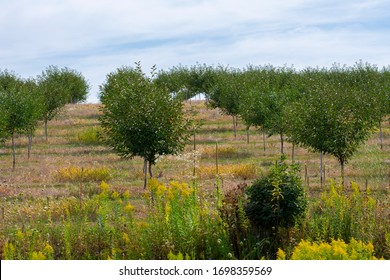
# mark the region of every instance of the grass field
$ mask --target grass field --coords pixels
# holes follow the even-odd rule
[[[101,181],[108,182],[112,193],[117,193],[119,197],[129,194],[132,210],[132,219],[142,219],[146,215],[149,205],[144,201],[148,191],[143,190],[143,159],[123,160],[99,142],[97,135],[100,131],[98,118],[99,114],[99,106],[94,104],[81,104],[77,105],[67,105],[57,118],[49,123],[49,140],[45,141],[43,124],[37,131],[33,141],[31,159],[27,159],[27,137],[16,138],[16,169],[12,170],[12,159],[10,142],[0,148],[0,161],[1,247],[14,242],[16,233],[26,236],[31,229],[39,227],[35,223],[49,212],[52,218],[58,209],[57,222],[66,220],[61,207],[65,209],[70,202],[80,205],[80,209],[84,207],[97,195],[102,192]],[[167,185],[172,181],[185,182],[189,184],[196,178],[197,186],[203,193],[213,194],[217,184],[225,191],[245,182],[250,185],[253,180],[264,174],[278,160],[280,153],[278,136],[267,137],[264,152],[261,132],[251,127],[249,145],[244,125],[239,123],[237,137],[233,136],[232,117],[221,115],[219,111],[207,109],[202,100],[186,104],[186,108],[192,111],[196,119],[202,124],[195,137],[196,151],[192,140],[181,155],[161,157],[153,168],[158,181]],[[372,137],[359,150],[347,165],[345,172],[348,189],[352,181],[357,183],[362,191],[369,187],[374,199],[390,202],[390,126],[387,120],[383,126],[384,140],[382,150],[379,145],[379,131],[373,132]],[[319,154],[312,153],[301,147],[295,147],[295,161],[301,163],[301,170],[303,180],[309,197],[315,198],[326,189],[331,180],[339,181],[340,168],[336,160],[330,156],[324,156],[325,170],[325,181],[321,187],[319,172]],[[32,258],[44,250],[43,246],[41,250],[25,248],[16,255],[10,255],[16,258]],[[288,163],[291,161],[292,146],[286,142],[285,149]],[[218,143],[218,170],[220,181],[216,182],[216,143]],[[76,258],[71,254],[57,253],[52,258]],[[98,256],[115,256],[112,252]],[[122,254],[123,259],[132,256]],[[1,257],[5,257],[4,248]],[[79,258],[89,258],[84,255]]]

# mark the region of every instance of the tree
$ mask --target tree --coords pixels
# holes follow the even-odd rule
[[[27,120],[25,130],[24,128],[23,134],[27,135],[28,139],[28,159],[30,159],[32,145],[32,141],[36,128],[38,124],[41,119],[44,109],[44,103],[43,96],[39,94],[38,87],[35,80],[29,79],[24,81],[23,88],[23,92],[25,99],[27,110],[24,112],[26,120]]]
[[[245,90],[242,95],[239,107],[239,114],[241,118],[246,125],[248,131],[251,126],[262,129],[263,139],[263,148],[265,153],[265,125],[267,117],[269,114],[269,109],[266,105],[265,100],[264,78],[267,74],[267,67],[258,67],[250,66],[244,71],[244,76]],[[246,140],[249,142],[249,139]]]
[[[348,69],[335,66],[329,70],[318,70],[309,69],[304,71],[305,79],[307,83],[305,95],[299,102],[296,102],[289,107],[294,116],[291,117],[293,137],[300,144],[314,151],[332,155],[337,158],[340,164],[342,181],[344,182],[344,166],[351,158],[357,149],[370,135],[374,124],[372,117],[368,115],[369,100],[365,99],[363,88],[355,86],[354,80]]]
[[[38,78],[38,88],[40,93],[43,97],[44,105],[45,110],[44,110],[42,118],[45,124],[45,130],[46,142],[48,139],[48,121],[52,120],[65,105],[71,101],[73,102],[85,100],[89,87],[86,81],[81,74],[73,70],[66,68],[60,69],[54,66],[49,66]]]
[[[66,85],[68,93],[68,103],[76,104],[77,103],[86,101],[90,87],[84,76],[79,72],[73,69],[65,68],[62,71],[62,76],[63,84]]]
[[[107,80],[100,88],[101,110],[103,114],[100,119],[107,144],[117,153],[123,158],[133,158],[137,156],[144,158],[144,187],[146,187],[147,169],[151,178],[152,176],[152,167],[160,155],[175,154],[182,151],[191,134],[189,128],[190,122],[186,118],[183,111],[183,104],[179,99],[173,98],[168,88],[163,85],[157,85],[153,80],[155,73],[155,68],[152,69],[152,78],[147,77],[142,71],[140,64],[138,62],[135,68],[123,67],[107,75]]]
[[[224,114],[232,116],[233,120],[234,137],[236,138],[237,118],[239,114],[239,109],[241,98],[245,90],[244,83],[243,75],[241,71],[237,69],[221,69],[216,73],[214,84],[206,95],[207,100],[210,107],[215,108],[219,108]]]
[[[16,162],[15,141],[15,136],[18,134],[23,134],[31,136],[34,132],[40,115],[40,105],[42,104],[36,94],[34,82],[30,80],[28,81],[24,81],[16,75],[5,71],[0,74],[0,134],[3,140],[11,138],[13,162],[13,169],[15,169]],[[29,152],[31,145],[31,140],[29,140]]]
[[[157,76],[155,80],[158,85],[163,85],[167,86],[170,90],[176,97],[181,99],[186,100],[190,99],[198,94],[202,94],[209,92],[211,87],[214,85],[215,73],[214,69],[210,66],[203,65],[197,64],[189,68],[185,66],[180,65],[172,68],[167,71],[160,71]]]

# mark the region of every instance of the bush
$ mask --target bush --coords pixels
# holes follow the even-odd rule
[[[255,181],[253,185],[247,189],[248,198],[248,202],[246,206],[246,213],[251,222],[256,226],[266,229],[282,227],[290,227],[295,225],[296,221],[303,216],[307,205],[305,194],[299,174],[299,166],[295,164],[287,165],[282,157],[282,161],[271,168],[269,175]]]

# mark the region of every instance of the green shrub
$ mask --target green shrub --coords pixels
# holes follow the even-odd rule
[[[290,227],[295,225],[296,221],[302,217],[305,212],[307,203],[299,172],[299,166],[295,164],[287,165],[282,157],[282,161],[271,168],[269,175],[255,181],[247,190],[248,198],[248,202],[246,206],[246,213],[251,222],[255,225],[264,229],[268,229],[280,227]]]

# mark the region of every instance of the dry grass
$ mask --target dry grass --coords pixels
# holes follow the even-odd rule
[[[81,104],[79,105],[68,105],[57,118],[49,123],[49,142],[45,141],[43,125],[39,127],[34,138],[31,160],[27,160],[27,139],[23,137],[17,138],[17,161],[16,170],[12,170],[10,142],[0,149],[0,197],[10,197],[23,193],[36,191],[39,196],[39,188],[49,189],[54,193],[56,188],[63,188],[63,185],[59,186],[58,171],[71,166],[98,169],[105,168],[116,173],[109,183],[114,187],[125,187],[137,192],[142,188],[142,160],[138,158],[130,161],[121,159],[100,143],[96,142],[95,133],[98,126],[99,104]],[[162,158],[154,168],[154,174],[164,181],[192,178],[194,163],[203,185],[213,185],[215,178],[215,144],[218,140],[218,152],[220,163],[219,172],[224,178],[225,185],[238,185],[243,179],[252,180],[270,165],[278,159],[280,151],[279,136],[272,136],[266,139],[266,148],[264,152],[262,134],[257,130],[251,127],[250,136],[250,143],[246,145],[246,135],[245,126],[239,121],[237,137],[233,135],[231,117],[222,115],[219,110],[209,110],[201,100],[185,104],[186,108],[194,113],[195,118],[202,124],[196,136],[197,155],[194,159],[192,151],[193,143],[189,144],[182,157],[167,156]],[[358,152],[346,167],[347,181],[353,180],[364,186],[367,179],[372,189],[383,189],[389,186],[390,164],[385,162],[390,160],[390,124],[384,121],[384,150],[379,150],[379,132],[374,133],[371,138]],[[295,160],[302,164],[302,177],[306,166],[311,190],[320,189],[319,162],[319,154],[308,152],[305,148],[295,147]],[[338,180],[340,172],[338,162],[330,156],[326,156],[324,160],[326,168],[326,180],[333,179]],[[285,149],[287,157],[291,160],[291,145],[286,142]],[[61,189],[58,193],[68,194]],[[13,186],[9,192],[7,186]],[[72,184],[71,179],[67,184]],[[91,184],[96,184],[91,179]]]

